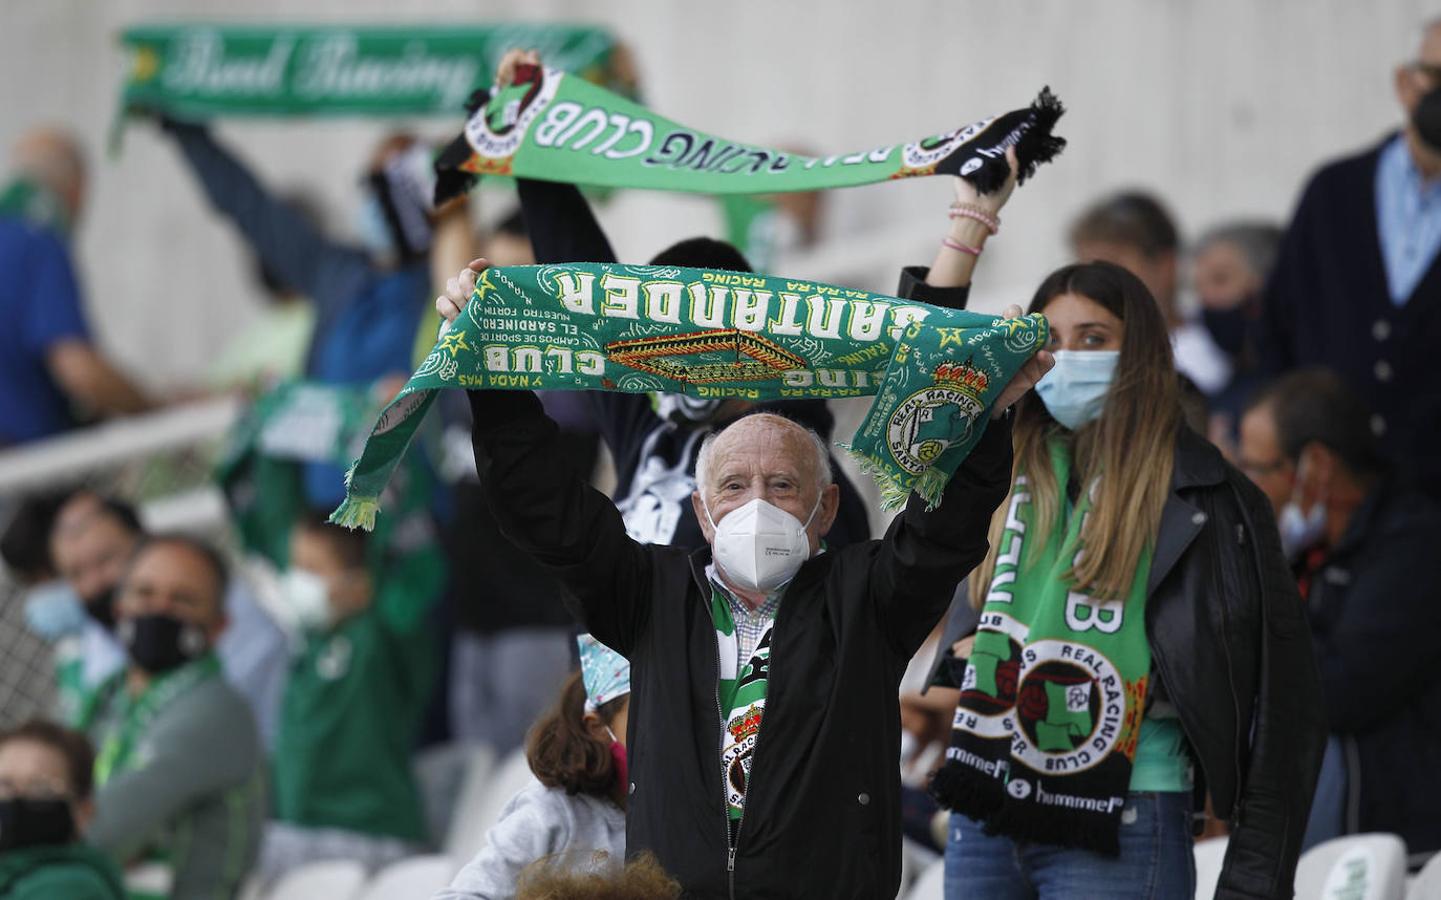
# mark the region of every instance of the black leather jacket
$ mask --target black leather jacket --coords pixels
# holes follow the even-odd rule
[[[1153,666],[1178,713],[1201,773],[1196,793],[1209,790],[1216,816],[1231,821],[1232,831],[1216,898],[1292,897],[1295,868],[1324,747],[1326,724],[1307,622],[1294,579],[1284,559],[1272,512],[1264,495],[1205,441],[1183,426],[1176,446],[1171,495],[1164,507],[1148,585],[1147,622]],[[974,617],[963,607],[951,618],[941,652],[974,627]]]

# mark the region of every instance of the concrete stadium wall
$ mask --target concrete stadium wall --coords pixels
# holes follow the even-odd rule
[[[152,384],[177,386],[201,371],[217,347],[253,316],[257,301],[234,234],[210,214],[170,145],[144,125],[131,128],[116,159],[102,153],[124,64],[114,37],[123,26],[147,20],[406,22],[490,20],[583,20],[608,24],[635,48],[649,104],[688,125],[759,143],[802,143],[823,152],[846,151],[917,137],[1023,104],[1049,83],[1070,107],[1060,129],[1072,146],[1015,198],[977,276],[976,305],[985,309],[1025,292],[1064,257],[1063,225],[1089,197],[1127,184],[1156,189],[1168,200],[1188,234],[1234,215],[1286,217],[1307,174],[1323,159],[1371,144],[1398,123],[1391,68],[1415,53],[1421,23],[1441,6],[1416,0],[1108,0],[902,3],[741,0],[714,4],[653,0],[474,2],[455,0],[242,0],[225,6],[180,0],[5,0],[0,6],[0,146],[42,120],[78,129],[94,152],[93,191],[77,249],[101,341]],[[356,175],[380,125],[363,121],[224,123],[218,131],[276,187],[305,185],[321,193],[336,232],[349,232]],[[827,235],[910,234],[892,264],[928,261],[944,221],[950,189],[941,179],[849,190],[831,198]],[[696,198],[632,192],[616,199],[602,214],[624,259],[639,260],[680,235],[716,230],[712,204]],[[857,277],[874,290],[894,287],[890,263]],[[420,123],[426,132],[442,137],[458,130],[459,119]]]

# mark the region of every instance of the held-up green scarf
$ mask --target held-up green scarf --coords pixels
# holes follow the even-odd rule
[[[617,55],[617,45],[611,33],[597,27],[527,24],[461,25],[410,27],[323,25],[310,26],[192,25],[147,25],[126,29],[120,38],[131,59],[122,97],[122,108],[158,110],[178,117],[336,115],[397,116],[458,113],[474,89],[487,85],[503,53],[514,47],[537,48],[558,66],[627,93],[634,92],[628,66]]]
[[[717,194],[765,194],[853,186],[915,176],[950,174],[965,177],[984,193],[998,188],[1009,175],[1005,151],[1015,146],[1022,180],[1064,148],[1064,140],[1050,133],[1064,109],[1047,88],[1031,106],[921,140],[845,154],[814,158],[729,140],[684,127],[626,99],[553,67],[517,66],[514,84],[474,96],[465,130],[437,159],[436,203],[466,191],[480,175],[502,175],[598,186],[643,188]]]
[[[289,380],[260,396],[232,429],[214,475],[227,499],[233,523],[246,551],[263,556],[280,569],[288,566],[290,529],[307,511],[302,468],[305,463],[325,463],[343,470],[360,454],[380,406],[366,388]],[[370,543],[373,567],[386,558],[432,549],[434,534],[428,518],[435,479],[418,455],[409,459],[389,485],[385,502],[397,513],[387,519]]]
[[[1022,840],[1089,849],[1112,855],[1118,853],[1118,830],[1144,713],[1151,657],[1145,627],[1145,588],[1151,560],[1149,548],[1143,555],[1126,598],[1102,602],[1073,589],[1066,576],[1083,550],[1078,539],[1091,502],[1085,495],[1051,528],[1044,545],[1027,538],[1037,528],[1024,474],[1013,485],[994,573],[981,613],[973,650],[967,662],[945,764],[932,780],[932,792],[942,804],[986,824],[990,831]],[[1058,486],[1068,484],[1070,458],[1062,442],[1054,441],[1050,449]]]
[[[754,400],[877,396],[869,414],[848,448],[878,481],[886,508],[899,506],[913,489],[935,506],[951,476],[985,430],[989,409],[1017,370],[1047,342],[1048,324],[1040,314],[1006,320],[835,286],[746,273],[670,267],[570,264],[489,268],[478,279],[472,298],[392,403],[382,413],[347,480],[347,498],[331,520],[347,526],[373,528],[381,492],[436,395],[442,388],[678,392],[705,398],[733,397]]]

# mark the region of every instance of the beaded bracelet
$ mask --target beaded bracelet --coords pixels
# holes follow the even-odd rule
[[[950,205],[949,212],[950,218],[967,218],[979,222],[985,226],[992,235],[998,232],[1000,225],[1000,219],[984,210],[968,204],[957,204]]]
[[[956,241],[946,236],[942,241],[942,246],[977,257],[981,254],[983,248],[970,246]]]

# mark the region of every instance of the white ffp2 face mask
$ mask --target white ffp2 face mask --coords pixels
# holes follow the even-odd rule
[[[713,553],[715,562],[736,587],[749,592],[769,593],[790,581],[810,554],[810,545],[806,530],[820,506],[819,496],[808,518],[804,524],[791,514],[760,498],[756,498],[724,515],[718,524],[712,519],[707,505],[703,504],[708,519],[714,530]]]
[[[325,579],[319,575],[304,569],[295,568],[283,573],[280,582],[280,591],[286,607],[295,625],[303,631],[323,631],[333,624],[334,615],[329,600],[329,588]]]

